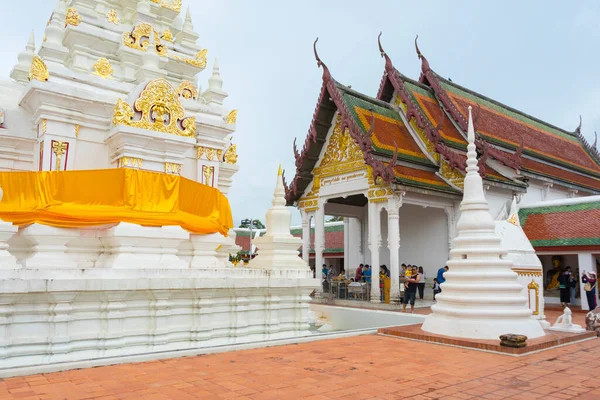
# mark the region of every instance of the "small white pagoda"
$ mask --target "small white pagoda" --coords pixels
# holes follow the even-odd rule
[[[495,223],[490,213],[484,194],[482,179],[478,172],[476,146],[471,111],[469,106],[467,174],[464,183],[464,195],[460,208],[461,214],[457,224],[457,235],[454,248],[450,251],[449,270],[445,275],[447,280],[441,286],[443,292],[436,297],[438,303],[432,306],[432,313],[426,319],[422,327],[424,331],[447,336],[476,339],[498,340],[502,334],[518,334],[533,338],[544,336],[544,331],[538,322],[531,318],[532,312],[528,306],[528,299],[523,294],[523,287],[518,281],[518,274],[512,270],[514,262],[507,257],[507,250],[501,246],[501,238],[495,231]]]

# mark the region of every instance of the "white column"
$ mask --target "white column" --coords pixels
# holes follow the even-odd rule
[[[310,250],[311,246],[310,217],[310,213],[309,213],[301,209],[302,225],[302,257],[305,263],[309,264]]]
[[[587,301],[587,296],[584,287],[583,283],[581,281],[584,272],[596,272],[595,265],[595,258],[593,254],[589,253],[578,253],[579,278],[580,286],[581,306],[582,310],[590,310],[589,305]],[[596,290],[596,294],[598,294],[598,290]]]
[[[348,274],[351,274],[350,261],[351,257],[350,256],[350,218],[345,217],[343,221],[344,221],[344,268]]]
[[[444,208],[447,217],[448,233],[448,248],[450,251],[453,247],[453,242],[455,237],[455,233],[456,215],[454,207],[449,206]]]
[[[325,210],[325,206],[324,202],[319,201],[319,207],[315,214],[315,236],[314,240],[315,256],[315,273],[317,278],[321,279],[321,270],[323,262],[323,253],[325,246],[325,235],[324,222],[325,216],[324,214]]]
[[[380,269],[379,250],[381,243],[380,212],[379,203],[369,203],[369,213],[368,217],[369,221],[369,246],[371,254],[371,269],[372,273],[371,280],[371,303],[380,303],[379,273]]]
[[[391,303],[400,303],[399,262],[400,237],[399,218],[399,209],[400,205],[397,198],[391,198],[388,203],[388,246],[390,253],[390,272],[391,278],[390,299]]]

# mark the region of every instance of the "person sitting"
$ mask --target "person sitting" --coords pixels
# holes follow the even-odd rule
[[[436,298],[436,295],[440,293],[441,291],[437,278],[434,278],[433,281],[432,290],[433,288],[433,299],[435,302]]]
[[[449,268],[448,266],[444,266],[444,267],[439,269],[437,275],[437,280],[440,285],[446,281],[445,276],[444,278],[444,273],[449,270]],[[441,286],[440,288],[440,293],[441,291]]]

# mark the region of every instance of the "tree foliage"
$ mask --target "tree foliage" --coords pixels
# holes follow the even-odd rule
[[[252,220],[252,229],[265,229],[265,227],[263,223],[259,220]],[[243,220],[242,220],[240,225],[239,228],[246,228],[246,229],[250,228],[250,221],[249,219],[245,219]]]

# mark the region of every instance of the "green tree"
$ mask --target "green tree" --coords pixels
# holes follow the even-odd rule
[[[325,222],[340,222],[344,220],[344,217],[338,216],[334,216],[336,217],[332,217],[328,220]]]

